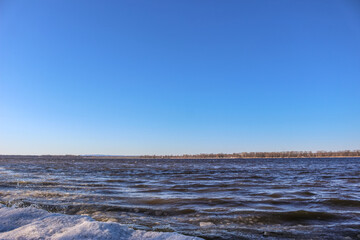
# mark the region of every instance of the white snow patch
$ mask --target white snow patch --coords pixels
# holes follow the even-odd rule
[[[150,232],[131,229],[118,223],[108,222],[99,222],[87,216],[69,215],[54,213],[50,213],[44,210],[33,208],[8,208],[0,204],[0,239],[5,240],[21,239],[32,240],[38,239],[65,240],[83,240],[87,239],[100,240],[160,240],[200,240],[200,238],[187,236],[176,233]]]
[[[199,223],[200,227],[210,227],[216,225],[214,223],[210,222],[201,222]]]

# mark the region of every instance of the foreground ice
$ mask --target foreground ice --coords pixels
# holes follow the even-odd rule
[[[98,222],[87,216],[67,215],[56,213],[50,213],[44,210],[33,208],[10,208],[0,205],[0,239],[4,240],[17,239],[45,239],[68,240],[72,239],[81,240],[87,239],[110,240],[138,240],[142,239],[163,240],[198,240],[201,238],[185,236],[177,233],[171,233],[149,232],[138,230],[133,230],[117,223],[109,222]]]

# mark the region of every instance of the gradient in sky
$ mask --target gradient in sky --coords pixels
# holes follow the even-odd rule
[[[159,0],[113,1],[69,0],[53,1],[1,0],[0,5],[0,154],[7,154],[181,154],[256,151],[325,150],[360,149],[360,2],[356,0],[333,0],[291,1],[287,0],[207,1],[195,0],[175,1]]]

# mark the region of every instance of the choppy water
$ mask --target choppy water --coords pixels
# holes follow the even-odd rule
[[[1,157],[0,162],[0,202],[10,205],[25,206],[33,205],[51,211],[72,214],[86,214],[103,221],[109,220],[120,222],[136,229],[163,231],[173,231],[209,239],[360,239],[360,159],[352,158],[330,159],[234,159],[212,160],[149,160],[83,159],[23,158]]]

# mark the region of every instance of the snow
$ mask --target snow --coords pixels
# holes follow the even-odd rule
[[[75,239],[80,240],[90,239],[97,240],[151,240],[200,240],[200,238],[187,236],[176,233],[150,232],[138,230],[134,230],[120,224],[112,222],[99,222],[87,216],[67,215],[56,213],[50,213],[44,210],[31,207],[27,208],[10,208],[0,205],[0,239],[4,240],[23,239],[29,240],[36,239],[67,240]]]
[[[215,225],[214,223],[210,222],[201,222],[199,223],[200,227],[211,227]]]

